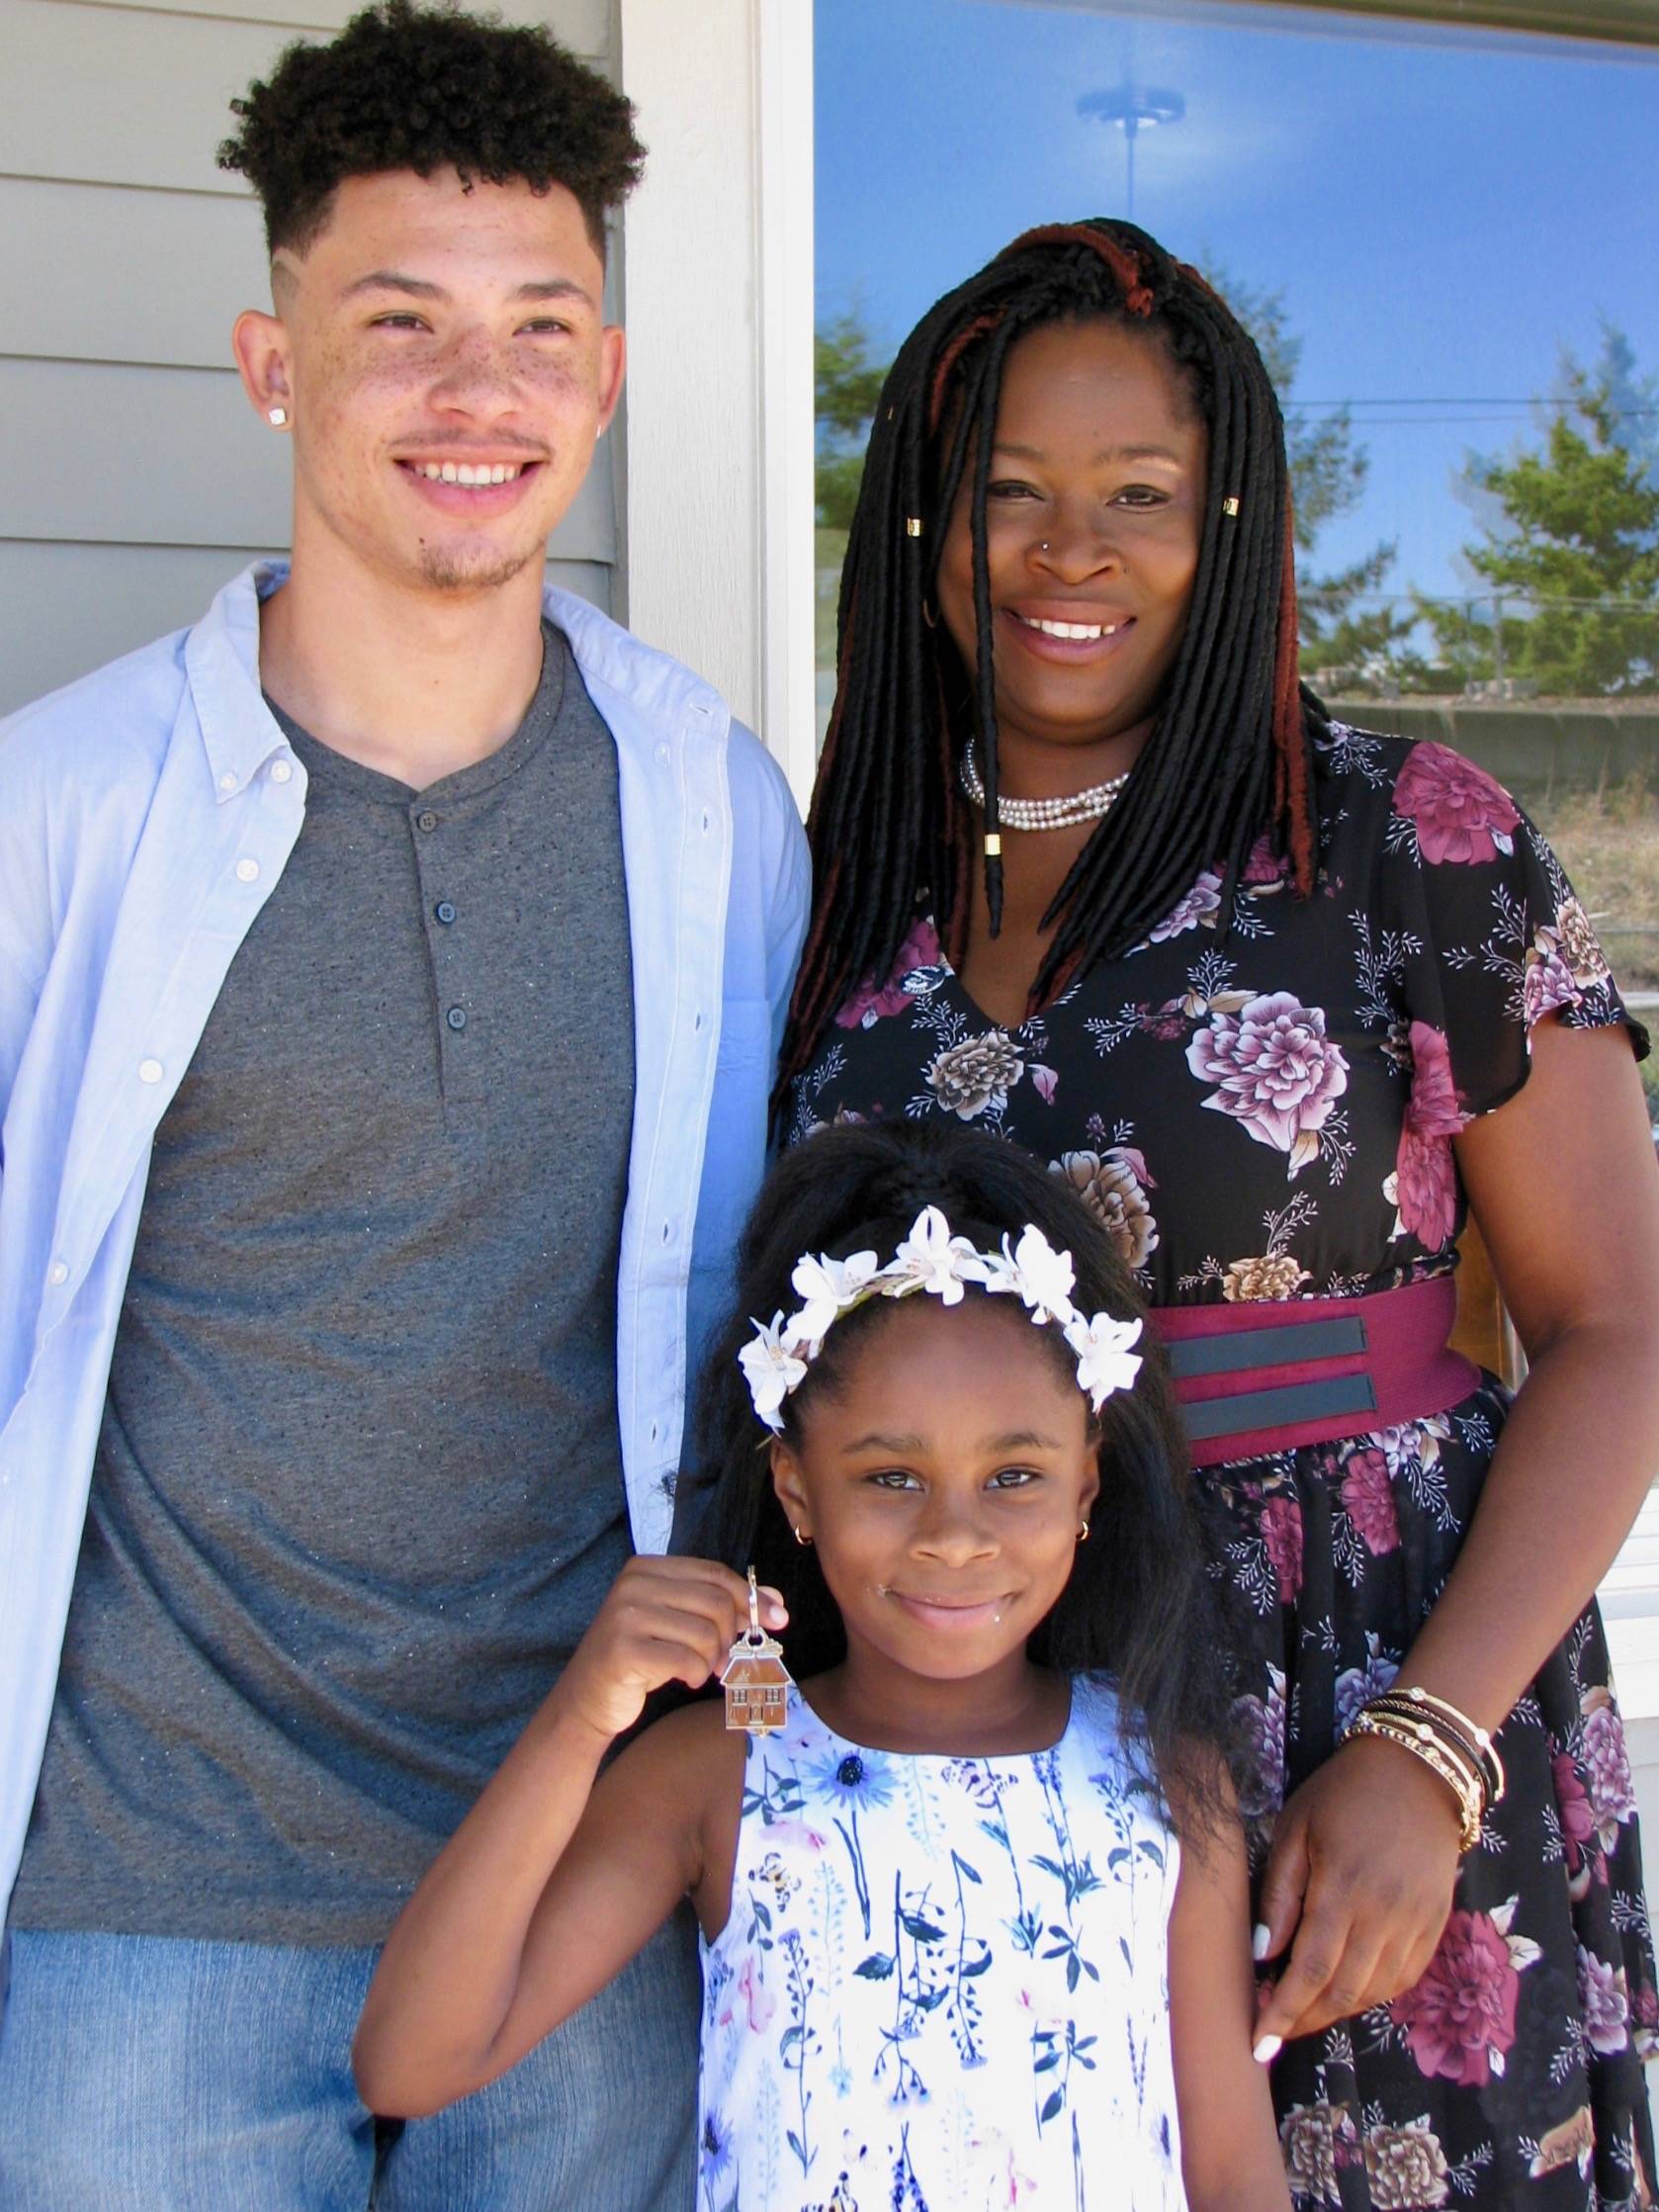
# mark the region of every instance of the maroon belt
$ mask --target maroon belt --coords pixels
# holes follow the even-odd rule
[[[1481,1371],[1446,1344],[1455,1316],[1455,1280],[1448,1274],[1359,1298],[1320,1298],[1154,1308],[1151,1327],[1168,1354],[1196,1465],[1208,1465],[1349,1437],[1442,1412],[1471,1393]]]

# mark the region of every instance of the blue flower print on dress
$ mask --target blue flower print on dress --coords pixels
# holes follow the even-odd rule
[[[844,1840],[850,1860],[866,1937],[871,1932],[871,1903],[859,1837],[858,1818],[861,1806],[887,1806],[895,1786],[888,1760],[876,1751],[852,1750],[825,1758],[807,1787],[821,1801],[838,1807],[833,1822]]]

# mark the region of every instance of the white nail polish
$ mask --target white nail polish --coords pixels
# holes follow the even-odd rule
[[[1266,2066],[1277,2056],[1282,2047],[1282,2038],[1269,2034],[1259,2039],[1253,2047],[1253,2058],[1260,2065]]]
[[[1266,1958],[1271,1938],[1270,1929],[1266,1923],[1258,1923],[1253,1930],[1252,1947],[1253,1959],[1259,1964]]]

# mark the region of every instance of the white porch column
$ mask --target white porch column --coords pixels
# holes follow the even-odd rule
[[[649,169],[624,218],[624,300],[630,349],[624,489],[626,620],[642,639],[670,651],[713,680],[779,758],[804,803],[814,764],[812,263],[812,8],[809,0],[620,0],[622,86],[637,103]]]

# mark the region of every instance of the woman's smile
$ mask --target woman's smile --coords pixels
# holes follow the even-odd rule
[[[999,609],[999,621],[1010,649],[1062,664],[1086,664],[1116,654],[1127,642],[1136,618],[1124,612],[1081,605],[1060,613],[1052,602],[1045,602],[1040,609],[1024,604]]]

